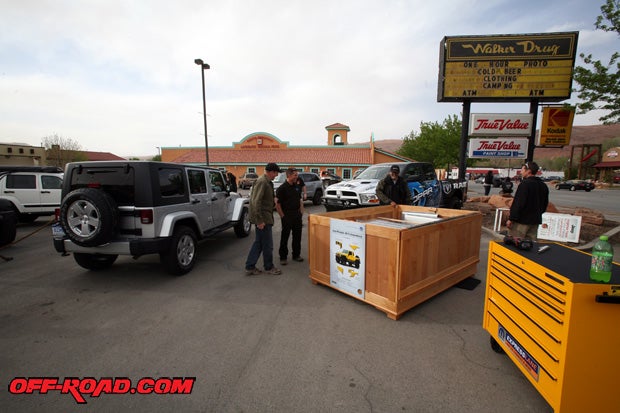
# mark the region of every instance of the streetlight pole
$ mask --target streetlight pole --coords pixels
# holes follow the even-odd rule
[[[204,131],[205,139],[205,144],[206,164],[208,167],[209,163],[208,145],[207,124],[206,104],[205,91],[205,82],[204,71],[210,69],[210,64],[204,63],[202,59],[195,59],[194,61],[197,65],[201,66],[202,84],[203,106]]]

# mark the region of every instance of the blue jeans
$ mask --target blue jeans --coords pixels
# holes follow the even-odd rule
[[[273,262],[273,244],[272,229],[273,225],[266,224],[262,230],[255,226],[255,240],[249,252],[245,265],[245,270],[251,270],[255,268],[259,258],[262,252],[263,258],[264,268],[267,272],[274,267]]]

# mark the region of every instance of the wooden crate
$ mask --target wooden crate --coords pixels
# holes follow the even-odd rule
[[[337,219],[363,222],[376,219],[401,220],[403,212],[436,213],[440,220],[405,229],[392,228],[366,223],[366,246],[364,301],[385,312],[389,318],[396,320],[406,311],[476,273],[479,256],[482,216],[479,212],[437,208],[432,208],[400,205],[396,207],[384,206],[356,209],[309,215],[308,222],[310,279],[316,284],[320,283],[333,288],[330,282],[330,227],[332,219]]]

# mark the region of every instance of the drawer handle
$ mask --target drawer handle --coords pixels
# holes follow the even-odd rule
[[[595,301],[599,303],[616,304],[620,304],[620,295],[609,295],[605,293],[604,294],[595,296]]]

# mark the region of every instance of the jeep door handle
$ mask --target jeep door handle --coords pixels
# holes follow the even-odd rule
[[[41,191],[41,193],[47,193],[45,194],[50,193],[52,192],[49,191]]]
[[[200,200],[196,198],[192,199],[191,202],[192,204],[196,204],[200,202]]]
[[[15,193],[15,191],[12,191],[6,190],[3,192],[8,193]]]

